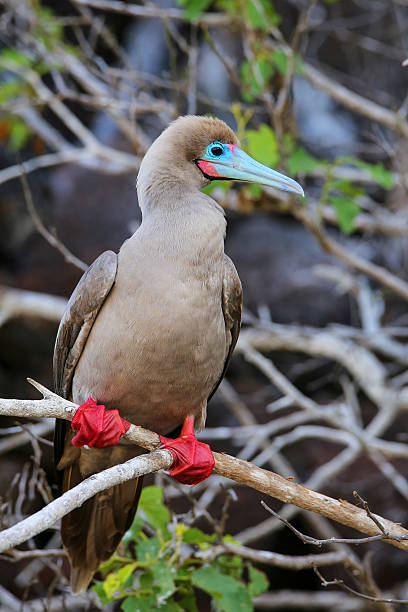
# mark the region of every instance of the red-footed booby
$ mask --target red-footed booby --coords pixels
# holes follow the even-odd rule
[[[225,373],[239,334],[242,298],[241,284],[233,262],[223,253],[226,223],[222,207],[200,190],[214,179],[230,179],[255,182],[303,196],[303,191],[298,183],[258,163],[241,150],[235,133],[222,120],[188,115],[175,120],[151,145],[141,164],[137,180],[138,198],[143,221],[132,237],[125,241],[118,254],[106,250],[88,269],[73,292],[59,327],[54,354],[55,391],[81,405],[75,414],[72,431],[64,421],[56,421],[55,456],[57,468],[62,471],[63,491],[68,490],[90,475],[127,460],[142,452],[134,446],[119,439],[128,426],[124,419],[164,435],[183,425],[180,437],[172,440],[162,437],[163,445],[171,450],[176,460],[171,475],[183,483],[194,484],[209,476],[215,462],[209,446],[195,440],[194,429],[204,427],[208,399],[213,395]],[[110,557],[134,519],[141,488],[141,479],[121,484],[97,495],[62,519],[62,539],[71,563],[71,586],[74,594],[86,589],[100,563]]]

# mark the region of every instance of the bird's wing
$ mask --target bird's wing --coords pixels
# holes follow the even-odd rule
[[[83,275],[70,298],[59,326],[54,351],[53,364],[55,392],[65,398],[70,397],[72,381],[76,366],[82,353],[91,329],[99,311],[113,286],[116,276],[118,255],[112,251],[106,251],[99,256]],[[54,458],[57,465],[63,453],[66,429],[66,421],[57,418],[54,437]]]
[[[241,325],[242,303],[242,286],[236,269],[230,258],[224,254],[224,271],[222,301],[222,306],[226,329],[229,334],[227,334],[228,342],[228,351],[221,376],[212,390],[208,400],[213,396],[221,382],[226,372],[230,362],[232,354],[238,339]]]

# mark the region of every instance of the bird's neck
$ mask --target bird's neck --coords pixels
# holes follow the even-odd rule
[[[211,198],[200,192],[184,195],[182,199],[175,200],[168,197],[165,205],[143,208],[143,217],[141,225],[129,242],[134,244],[135,249],[142,249],[146,257],[153,257],[167,265],[194,267],[196,268],[218,266],[223,260],[226,222],[223,209]]]

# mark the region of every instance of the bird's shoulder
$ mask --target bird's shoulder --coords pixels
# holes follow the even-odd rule
[[[90,331],[99,311],[106,299],[114,284],[117,272],[118,258],[117,254],[112,251],[105,251],[97,258],[80,279],[69,300],[58,329],[54,352],[53,366],[54,374],[54,386],[56,393],[68,398],[75,368],[84,348]]]

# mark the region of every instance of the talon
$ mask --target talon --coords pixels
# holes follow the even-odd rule
[[[180,436],[175,439],[171,439],[160,436],[161,448],[167,448],[172,453],[174,461],[173,467],[170,472],[170,476],[174,478],[179,482],[192,485],[197,484],[210,476],[215,464],[214,457],[209,445],[198,441],[195,436],[194,429],[194,420],[191,416],[184,421]]]
[[[78,432],[72,440],[72,445],[80,447],[88,447],[103,448],[117,444],[120,438],[130,428],[130,423],[120,417],[118,410],[106,410],[105,405],[97,405],[93,398],[88,398],[88,400],[77,409],[71,423],[72,429]]]

